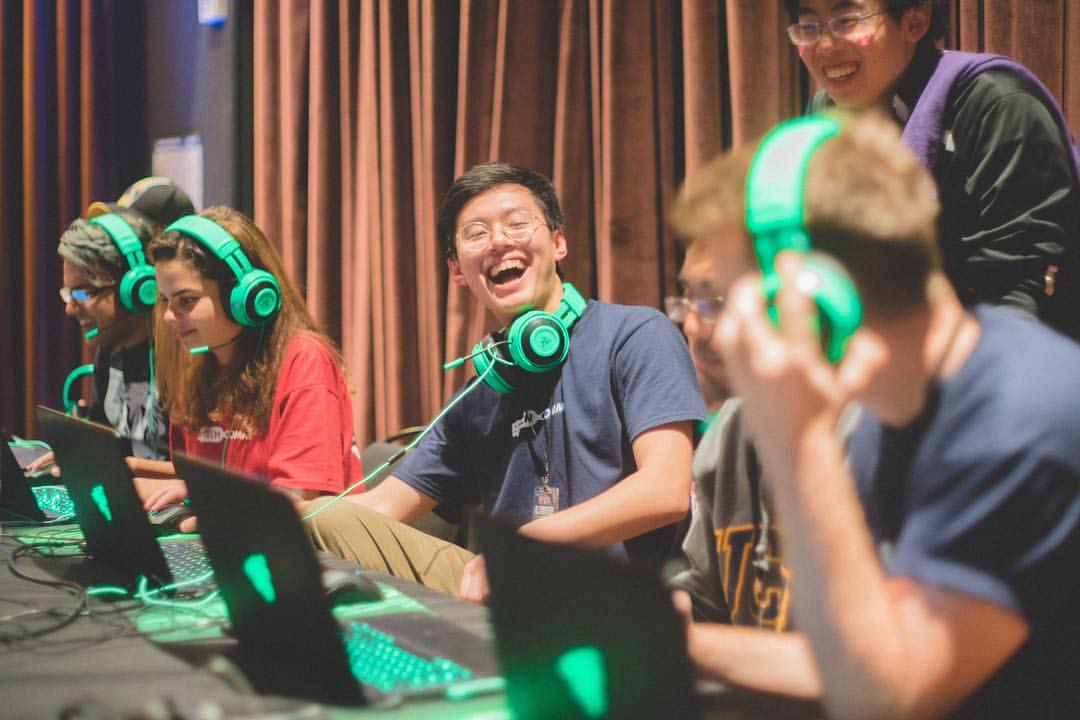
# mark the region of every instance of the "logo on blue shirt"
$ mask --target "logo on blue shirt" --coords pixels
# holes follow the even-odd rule
[[[560,401],[539,413],[533,410],[527,410],[522,414],[521,418],[513,422],[512,427],[512,437],[518,437],[523,428],[532,428],[538,423],[547,420],[552,416],[563,412],[565,407],[563,402]]]

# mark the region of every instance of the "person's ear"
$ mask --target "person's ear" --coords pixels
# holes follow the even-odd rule
[[[562,230],[556,230],[551,232],[554,245],[554,259],[558,262],[564,259],[568,253],[567,245],[565,236]]]
[[[906,10],[901,19],[901,26],[905,39],[913,44],[920,42],[929,30],[933,9],[930,3],[920,3]]]
[[[447,258],[447,262],[449,273],[449,278],[453,283],[463,287],[467,285],[465,277],[461,270],[459,261],[455,258]]]

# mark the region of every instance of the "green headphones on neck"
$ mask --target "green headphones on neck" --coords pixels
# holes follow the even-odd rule
[[[119,250],[128,267],[120,281],[118,295],[123,307],[134,314],[149,311],[154,305],[157,295],[155,274],[153,266],[147,263],[141,240],[134,229],[126,220],[116,213],[107,213],[90,219],[87,223],[101,228]]]
[[[242,326],[257,327],[270,321],[281,308],[281,292],[279,284],[272,274],[265,270],[254,268],[237,241],[228,231],[210,219],[197,215],[187,215],[177,220],[167,227],[165,232],[177,231],[197,241],[230,268],[235,278],[235,283],[224,295],[226,313],[231,319]]]
[[[571,329],[584,312],[587,302],[571,283],[565,281],[562,285],[563,294],[558,309],[553,313],[540,310],[530,310],[515,318],[509,327],[488,335],[474,346],[472,354],[475,370],[490,388],[501,394],[509,393],[526,382],[529,376],[548,372],[560,366],[568,355]]]
[[[807,172],[811,158],[820,145],[840,132],[841,124],[832,118],[811,115],[786,122],[773,129],[763,140],[754,157],[748,174],[746,198],[746,225],[753,238],[753,245],[763,276],[763,289],[768,302],[770,319],[778,323],[775,299],[782,283],[775,267],[775,258],[781,251],[790,250],[806,255],[801,269],[812,281],[806,289],[818,307],[817,327],[825,357],[834,364],[840,361],[850,338],[858,328],[862,319],[862,304],[851,278],[839,263],[826,255],[812,251],[811,237],[804,224],[805,208],[804,198]]]

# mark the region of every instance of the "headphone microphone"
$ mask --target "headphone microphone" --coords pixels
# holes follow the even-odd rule
[[[98,336],[102,330],[106,330],[112,327],[118,323],[121,319],[114,319],[113,321],[103,325],[99,325],[92,328],[83,335],[84,340],[88,341]]]
[[[513,364],[502,358],[494,349],[500,346],[508,344],[509,341],[496,341],[492,338],[488,337],[486,342],[480,343],[474,347],[474,351],[468,354],[445,363],[443,366],[444,371],[448,371],[456,368],[464,364],[467,360],[472,359],[482,353],[487,353],[492,361],[505,364]]]
[[[241,330],[228,340],[219,344],[198,346],[189,350],[189,355],[194,355],[205,354],[217,349],[227,346],[235,342],[240,338],[244,331]]]

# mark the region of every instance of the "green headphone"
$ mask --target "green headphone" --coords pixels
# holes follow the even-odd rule
[[[146,260],[141,241],[132,226],[118,214],[108,213],[90,219],[87,223],[101,228],[119,250],[129,268],[121,278],[118,294],[122,304],[128,311],[135,313],[146,312],[152,308],[156,300],[157,292],[154,268]]]
[[[177,231],[199,242],[232,270],[236,280],[235,285],[224,295],[226,311],[232,320],[243,326],[254,327],[267,323],[281,308],[281,292],[279,284],[272,274],[265,270],[254,268],[237,241],[229,232],[213,221],[198,215],[187,215],[177,220],[167,227],[165,232]]]
[[[562,301],[554,314],[539,310],[531,310],[514,319],[509,328],[490,334],[474,346],[472,355],[475,369],[489,387],[501,394],[506,394],[525,383],[529,375],[546,373],[560,366],[569,352],[570,330],[585,310],[587,302],[570,282],[564,282]]]
[[[838,121],[827,117],[811,115],[786,122],[775,128],[765,137],[755,155],[748,174],[746,200],[746,225],[754,240],[754,250],[763,274],[765,295],[768,300],[770,319],[779,322],[774,300],[782,282],[775,268],[775,258],[782,251],[791,250],[804,254],[811,252],[811,238],[804,225],[804,189],[810,159],[821,144],[838,133],[841,127]],[[803,267],[815,280],[814,287],[808,289],[818,308],[818,328],[825,356],[831,363],[839,363],[848,341],[861,324],[862,304],[853,282],[838,262],[821,253],[812,253],[804,260]]]

